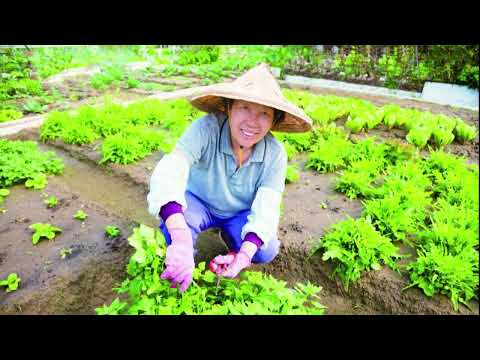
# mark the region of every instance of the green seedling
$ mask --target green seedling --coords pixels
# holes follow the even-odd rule
[[[0,286],[6,286],[6,292],[9,292],[14,291],[18,289],[18,286],[21,281],[21,278],[15,273],[10,273],[7,278],[3,280],[0,280]]]
[[[44,202],[47,206],[48,208],[52,208],[56,206],[58,204],[58,200],[55,196],[51,196],[47,198],[49,199],[44,200]]]
[[[86,219],[88,217],[88,213],[87,215],[83,210],[79,210],[75,213],[74,218],[78,220],[82,220],[82,221]]]
[[[10,191],[7,189],[0,189],[0,205],[4,200],[4,198],[10,194]]]
[[[29,179],[25,182],[25,186],[28,188],[32,188],[37,190],[45,188],[48,182],[47,177],[44,173],[40,173],[36,175]]]
[[[31,225],[30,224],[29,228],[35,230],[35,232],[32,236],[32,241],[33,245],[36,245],[41,239],[42,238],[47,238],[48,240],[52,240],[56,237],[56,232],[62,232],[62,229],[58,227],[53,226],[47,223],[47,224],[40,223],[36,223]]]
[[[116,237],[120,234],[120,230],[116,227],[115,226],[107,225],[105,228],[105,234],[110,237],[112,238]]]
[[[31,100],[29,101],[23,105],[23,110],[27,112],[37,113],[41,113],[47,110],[48,108],[48,106],[47,105],[43,105],[37,101],[33,100]]]
[[[60,252],[61,259],[65,259],[67,256],[72,254],[73,249],[69,248],[68,249],[66,248],[62,248]]]

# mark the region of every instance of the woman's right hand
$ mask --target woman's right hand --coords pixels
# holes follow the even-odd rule
[[[170,280],[173,288],[180,284],[180,292],[185,292],[192,282],[194,267],[193,242],[191,232],[188,226],[177,227],[169,226],[167,218],[167,226],[172,242],[167,248],[165,264],[167,269],[161,274],[160,278]]]

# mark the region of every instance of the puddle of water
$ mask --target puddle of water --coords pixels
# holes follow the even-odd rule
[[[64,161],[65,167],[63,174],[49,177],[49,181],[53,184],[63,187],[67,190],[79,195],[81,199],[88,201],[97,203],[101,206],[124,218],[153,227],[158,226],[158,221],[148,213],[148,206],[145,193],[140,187],[109,174],[91,164],[82,162],[70,156],[61,150],[52,148],[44,144],[38,143],[38,147],[43,151],[53,151]]]

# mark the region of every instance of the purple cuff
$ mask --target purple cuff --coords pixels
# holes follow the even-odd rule
[[[263,245],[263,241],[258,237],[256,233],[250,232],[248,233],[247,233],[244,239],[244,243],[245,241],[249,241],[253,243],[257,246],[257,249],[261,247]]]
[[[161,207],[159,214],[163,221],[165,222],[170,215],[177,213],[183,213],[181,205],[174,201],[171,201]]]

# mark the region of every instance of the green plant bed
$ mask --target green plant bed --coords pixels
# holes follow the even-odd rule
[[[128,299],[122,302],[118,297],[110,304],[96,309],[96,314],[107,315],[127,314],[132,315],[165,315],[169,314],[186,315],[214,314],[221,315],[253,315],[284,314],[288,315],[301,314],[315,314],[320,315],[325,312],[325,306],[320,304],[318,294],[322,289],[309,283],[305,284],[298,283],[293,289],[287,287],[285,282],[258,272],[246,271],[242,273],[239,280],[222,278],[218,284],[215,274],[205,269],[205,262],[198,264],[194,271],[192,285],[182,294],[176,289],[170,287],[170,281],[160,279],[160,275],[164,269],[166,249],[165,241],[162,234],[156,229],[143,225],[133,229],[133,233],[128,239],[129,244],[135,248],[135,253],[131,256],[127,268],[128,276],[115,291],[120,294],[128,294]]]

